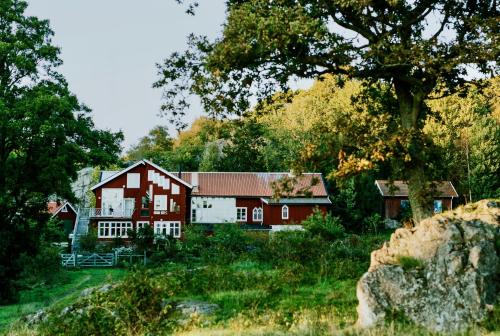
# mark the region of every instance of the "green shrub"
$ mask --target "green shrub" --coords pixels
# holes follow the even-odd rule
[[[226,224],[214,225],[214,231],[212,236],[207,237],[207,243],[206,247],[202,252],[202,257],[206,262],[227,263],[237,260],[246,250],[248,242],[248,238],[245,234],[245,231],[236,224]]]
[[[43,240],[49,242],[64,242],[68,241],[68,236],[65,231],[64,227],[65,223],[57,218],[54,217],[48,221],[43,231]]]
[[[43,323],[40,328],[42,334],[53,335],[79,335],[83,332],[88,335],[170,335],[176,323],[172,316],[174,309],[171,299],[180,289],[181,284],[175,276],[160,276],[149,270],[141,269],[133,272],[115,287],[105,291],[98,290],[88,297],[82,298],[70,307],[66,313],[53,312],[47,321]]]
[[[370,216],[365,218],[363,221],[363,229],[366,233],[367,232],[377,233],[384,228],[384,223],[380,214],[376,213],[375,213]]]
[[[422,269],[425,265],[423,261],[415,257],[401,255],[397,257],[397,261],[400,266],[405,270],[418,269]]]
[[[80,248],[82,251],[89,252],[95,252],[98,241],[97,230],[94,229],[90,229],[87,234],[81,236],[79,240]]]
[[[154,231],[152,227],[148,225],[137,230],[128,230],[127,234],[130,238],[132,243],[138,250],[143,251],[147,251],[151,249],[153,245],[154,239],[155,238]]]
[[[304,229],[308,231],[314,235],[318,235],[327,240],[331,240],[332,241],[341,238],[345,235],[345,230],[340,221],[339,217],[334,217],[329,213],[325,215],[322,211],[316,208],[313,212],[307,219],[302,222]]]
[[[22,271],[18,283],[22,288],[31,287],[39,285],[49,285],[55,282],[59,277],[61,269],[61,262],[60,251],[59,249],[48,244],[43,244],[35,256],[30,256],[26,254],[20,255],[19,262],[22,266]]]

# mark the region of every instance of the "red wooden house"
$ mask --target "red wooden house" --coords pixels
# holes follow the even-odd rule
[[[408,189],[407,183],[403,181],[394,181],[391,183],[387,180],[376,180],[375,183],[383,199],[384,208],[383,212],[385,218],[394,219],[399,217],[402,209],[409,208]],[[434,206],[434,213],[439,213],[453,208],[453,199],[459,197],[454,187],[450,181],[436,181],[435,183]]]
[[[109,176],[90,189],[95,193],[96,203],[96,208],[89,209],[88,214],[91,226],[97,229],[98,238],[104,240],[118,237],[127,238],[127,230],[140,228],[147,225],[154,228],[155,233],[166,234],[180,238],[182,225],[186,223],[189,211],[187,201],[191,191],[191,185],[169,172],[149,161],[143,160],[129,167]]]
[[[51,218],[56,218],[60,220],[62,224],[62,229],[66,237],[73,231],[75,223],[77,216],[77,211],[70,203],[66,201],[62,202],[58,201],[52,201],[47,204],[48,211],[51,215]]]
[[[310,215],[316,207],[326,213],[331,204],[321,174],[307,173],[297,177],[295,188],[290,197],[283,197],[278,200],[273,199],[273,192],[272,183],[290,177],[290,173],[262,173],[240,172],[193,172],[181,174],[184,179],[194,186],[191,197],[191,223],[206,224],[223,223],[227,222],[244,224],[248,228],[258,229],[263,228],[275,230],[294,228]],[[295,196],[301,190],[307,190],[308,196]]]
[[[199,224],[213,224],[238,223],[248,228],[278,230],[285,228],[295,228],[317,208],[326,212],[331,203],[328,196],[321,174],[304,174],[297,178],[296,190],[308,190],[307,196],[292,196],[274,200],[271,183],[290,176],[288,173],[207,173],[196,172],[177,174],[172,173],[147,160],[142,160],[129,167],[117,172],[104,172],[99,183],[92,187],[96,200],[96,207],[86,210],[85,218],[89,218],[90,226],[96,228],[100,240],[109,240],[117,237],[128,238],[127,231],[148,225],[154,228],[155,233],[170,235],[177,238],[181,236],[182,228],[186,223]]]

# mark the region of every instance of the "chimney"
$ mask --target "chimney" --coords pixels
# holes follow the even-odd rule
[[[191,183],[193,187],[193,192],[198,192],[199,190],[199,173],[197,172],[193,172],[191,175]]]

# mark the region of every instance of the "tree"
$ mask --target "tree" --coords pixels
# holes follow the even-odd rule
[[[89,109],[80,103],[69,91],[63,76],[55,70],[60,63],[59,49],[51,44],[52,32],[47,21],[25,16],[26,2],[19,0],[0,0],[0,242],[0,304],[15,300],[17,292],[15,281],[23,268],[18,259],[23,254],[32,256],[36,254],[40,245],[40,237],[49,216],[46,209],[48,197],[54,194],[73,201],[70,183],[77,175],[78,170],[88,165],[103,164],[116,160],[122,135],[96,129],[89,115]]]
[[[165,155],[172,151],[173,141],[168,132],[168,128],[161,126],[157,126],[150,130],[148,135],[140,139],[138,144],[129,149],[126,154],[126,159],[136,161],[143,159],[149,159],[158,162],[162,160]]]
[[[434,162],[432,141],[422,133],[423,122],[427,113],[426,100],[441,95],[448,95],[460,89],[467,80],[470,66],[484,74],[498,70],[499,38],[497,31],[498,9],[496,0],[440,0],[350,1],[340,0],[324,1],[302,0],[227,0],[228,13],[221,37],[212,42],[205,37],[190,36],[188,49],[184,54],[174,53],[159,68],[160,79],[154,85],[164,89],[165,103],[162,108],[175,118],[182,117],[189,105],[188,96],[193,93],[199,96],[207,112],[218,115],[237,114],[248,109],[252,95],[264,100],[279,88],[287,90],[290,78],[316,78],[326,74],[340,75],[367,80],[372,83],[385,83],[395,92],[397,112],[390,114],[399,127],[393,133],[392,144],[386,146],[387,155],[372,155],[367,152],[361,158],[353,154],[341,158],[339,170],[350,171],[352,167],[371,169],[375,165],[392,157],[404,168],[398,170],[409,183],[409,197],[416,223],[432,214],[431,183],[427,180]]]

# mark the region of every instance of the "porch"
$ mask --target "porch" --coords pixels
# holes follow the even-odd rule
[[[134,213],[135,209],[125,208],[120,208],[116,209],[110,208],[86,208],[81,210],[80,216],[91,218],[132,218]]]

